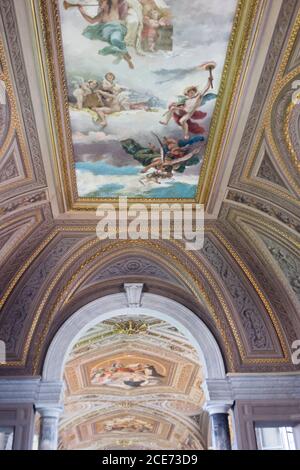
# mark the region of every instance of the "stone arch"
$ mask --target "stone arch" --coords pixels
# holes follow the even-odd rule
[[[107,319],[125,314],[134,316],[149,315],[166,321],[176,327],[188,338],[196,349],[203,367],[205,378],[216,379],[225,378],[226,374],[223,358],[218,344],[208,327],[190,310],[178,302],[157,294],[143,293],[140,307],[128,307],[125,293],[106,295],[85,305],[78,310],[63,324],[54,337],[48,349],[44,363],[42,376],[44,381],[48,382],[61,380],[65,362],[71,349],[79,337],[92,326]]]

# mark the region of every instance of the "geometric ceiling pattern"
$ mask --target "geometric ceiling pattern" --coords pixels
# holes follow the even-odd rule
[[[140,449],[201,449],[207,446],[208,427],[208,414],[202,410],[204,395],[201,388],[202,372],[196,350],[176,328],[161,320],[145,316],[136,319],[124,316],[119,316],[103,322],[88,330],[78,341],[73,348],[66,363],[64,371],[65,391],[64,411],[60,423],[60,449],[114,449],[122,447]]]

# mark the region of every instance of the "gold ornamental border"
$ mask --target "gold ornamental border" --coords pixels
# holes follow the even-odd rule
[[[32,208],[29,212],[23,212],[14,216],[10,216],[1,223],[1,233],[6,229],[11,227],[14,231],[13,238],[14,236],[13,244],[9,249],[8,253],[1,254],[2,257],[1,262],[3,264],[8,260],[11,253],[16,247],[20,243],[26,238],[27,238],[34,232],[36,228],[43,220],[42,215],[39,209]],[[19,229],[18,225],[21,221],[26,229],[22,234],[20,238],[19,234]],[[1,309],[1,303],[4,298],[0,298],[0,311]]]
[[[8,99],[10,110],[10,120],[7,132],[4,138],[4,141],[0,149],[0,161],[3,159],[13,142],[15,136],[16,136],[20,152],[23,158],[24,169],[25,171],[25,176],[20,180],[12,182],[8,181],[1,184],[1,191],[8,187],[11,189],[24,183],[24,179],[32,180],[33,174],[29,156],[24,136],[23,129],[19,116],[14,89],[12,85],[3,42],[0,34],[0,79],[4,82]]]
[[[210,228],[211,232],[218,238],[243,271],[260,298],[271,320],[277,334],[284,356],[280,358],[259,358],[247,359],[243,345],[229,308],[221,290],[214,278],[196,256],[188,253],[189,257],[193,263],[204,275],[216,293],[216,296],[222,307],[237,344],[240,355],[245,364],[288,363],[289,359],[288,350],[278,320],[269,303],[251,273],[233,248],[218,230]],[[219,318],[209,297],[196,275],[191,271],[171,252],[167,250],[167,254],[172,260],[178,271],[185,274],[179,276],[189,288],[197,300],[204,300],[221,335],[227,352],[231,370],[234,370],[231,349]],[[100,241],[96,238],[89,241],[82,246],[70,257],[51,282],[44,294],[43,298],[39,305],[28,334],[21,361],[9,362],[1,366],[24,366],[27,357],[34,332],[43,309],[56,284],[75,260],[89,249],[97,245]],[[136,250],[137,241],[115,241],[99,250],[82,264],[77,271],[65,285],[63,290],[59,294],[56,302],[51,312],[39,342],[39,346],[35,354],[39,354],[53,317],[56,312],[57,306],[63,304],[68,292],[81,270],[94,260],[109,251],[122,246],[134,246]],[[25,272],[44,249],[60,232],[70,232],[79,231],[89,233],[94,232],[95,226],[78,227],[74,226],[58,227],[43,241],[39,247],[22,267],[10,284],[0,301],[0,309],[2,308],[14,288]],[[161,250],[161,244],[148,240],[139,240],[138,246],[154,246]],[[182,247],[179,242],[174,242],[180,251]]]
[[[284,355],[284,358],[279,359],[279,363],[280,362],[289,362],[289,350],[286,344],[286,341],[281,327],[276,315],[273,310],[272,307],[262,291],[258,283],[252,273],[248,268],[244,262],[228,241],[219,230],[213,228],[212,231],[216,236],[220,240],[231,256],[236,262],[246,276],[252,286],[256,292],[258,296],[262,302],[265,309],[268,314],[272,324],[275,330],[281,347]],[[271,359],[267,362],[277,362],[278,359]]]
[[[294,80],[300,73],[300,66],[295,68],[287,74],[285,74],[286,69],[289,59],[294,47],[300,28],[300,14],[299,12],[294,24],[289,38],[287,47],[284,53],[280,67],[275,79],[273,87],[265,108],[261,126],[255,141],[253,149],[247,162],[241,180],[242,182],[246,183],[251,180],[251,185],[263,188],[268,182],[253,181],[251,178],[251,172],[261,145],[264,135],[280,168],[289,184],[296,194],[300,194],[300,188],[287,167],[283,157],[279,151],[275,142],[272,129],[272,112],[278,98],[283,88]],[[284,135],[291,160],[295,167],[296,171],[300,172],[300,167],[295,158],[295,153],[288,136],[288,128],[290,115],[292,106],[289,106],[284,119]],[[267,185],[271,191],[299,205],[299,200],[287,190],[277,188],[271,183]]]
[[[273,311],[268,301],[265,297],[254,278],[239,256],[219,231],[214,228],[210,230],[222,243],[230,254],[235,260],[243,271],[260,298],[270,318],[278,337],[284,356],[281,358],[259,358],[247,359],[244,347],[229,308],[221,290],[214,278],[201,262],[193,255],[189,251],[188,255],[191,260],[203,274],[215,292],[217,298],[221,305],[234,337],[241,357],[244,364],[275,363],[285,363],[289,362],[289,355],[281,328]],[[233,366],[231,349],[222,326],[219,318],[203,286],[193,272],[187,269],[177,257],[169,251],[163,250],[167,255],[172,258],[172,262],[178,268],[177,273],[193,294],[198,301],[204,300],[207,307],[222,337],[227,351],[229,363]],[[136,241],[127,241],[119,242],[117,241],[102,249],[85,261],[67,283],[64,290],[60,294],[56,303],[51,313],[39,343],[41,349],[49,329],[51,322],[57,311],[56,305],[64,304],[64,300],[68,289],[73,283],[81,271],[93,261],[104,253],[113,249],[117,249],[121,246],[125,246],[136,245]],[[139,246],[152,246],[160,249],[161,245],[152,241],[147,241],[139,240]],[[78,288],[85,280],[89,273],[88,271],[80,280],[76,286]],[[182,246],[177,240],[173,243],[181,250]],[[188,275],[183,277],[182,271]],[[192,279],[192,285],[187,279]],[[40,354],[38,350],[36,357]]]
[[[73,284],[83,269],[88,266],[96,259],[121,247],[134,248],[136,254],[138,249],[146,246],[154,248],[156,252],[161,249],[161,245],[157,242],[149,240],[132,240],[127,240],[123,241],[115,241],[100,249],[82,263],[75,273],[66,283],[63,290],[60,292],[48,318],[42,334],[39,340],[39,344],[35,350],[34,363],[35,372],[37,371],[40,358],[40,353],[49,330],[52,321],[57,312],[58,307],[64,304],[65,298],[69,296],[68,289],[71,287],[73,291]],[[230,344],[228,342],[221,323],[212,303],[203,286],[195,274],[188,270],[184,264],[170,251],[164,248],[164,252],[172,259],[172,265],[176,266],[176,273],[190,290],[198,301],[202,302],[204,298],[207,307],[222,337],[226,349],[227,357],[231,369],[234,370],[234,366]],[[43,309],[51,292],[49,288],[40,304],[38,311],[37,311],[26,342],[24,351],[25,355],[22,359],[24,363],[30,347],[31,340],[36,325]],[[83,246],[76,254],[71,257],[57,275],[53,282],[54,284],[62,277],[65,272],[70,259],[70,264],[82,253],[99,242],[98,238]],[[215,281],[213,286],[217,291],[217,297],[223,308],[226,303],[220,290]],[[208,275],[208,280],[210,283],[213,279],[204,266],[198,263],[205,277]],[[85,280],[89,273],[88,271],[80,280],[76,286],[78,288]],[[245,357],[241,341],[239,341],[242,357]],[[182,250],[182,246],[178,243],[178,248]],[[92,231],[96,228],[91,227]]]
[[[56,159],[56,165],[61,171],[60,178],[68,210],[94,210],[99,202],[117,203],[118,198],[88,198],[78,197],[70,122],[67,87],[64,64],[64,60],[58,0],[38,0],[38,12],[35,4],[35,0],[31,0],[32,15],[35,27],[40,69],[44,86],[45,97],[49,122],[53,123],[53,129],[50,125],[51,138],[54,152]],[[146,204],[168,202],[176,202],[187,203],[196,202],[205,204],[208,199],[210,188],[221,153],[223,140],[229,113],[235,97],[235,91],[241,75],[244,55],[254,26],[259,5],[259,0],[238,0],[231,36],[228,44],[226,57],[218,96],[211,123],[207,146],[200,173],[196,199],[186,198],[160,199],[130,198],[128,202],[142,202]],[[43,52],[45,52],[46,70],[43,61]],[[50,86],[46,87],[47,82]]]
[[[293,114],[296,106],[300,106],[299,104],[297,105],[293,103],[291,103],[288,108],[286,114],[284,125],[284,135],[286,143],[289,153],[290,153],[293,165],[296,167],[296,172],[297,170],[299,174],[300,172],[300,156],[297,155],[292,142],[290,135],[290,125],[293,118]]]
[[[300,241],[295,237],[291,237],[288,232],[283,230],[276,224],[268,222],[264,218],[259,217],[250,210],[244,210],[243,213],[237,212],[235,206],[233,213],[232,219],[236,222],[240,229],[241,233],[246,233],[250,242],[253,241],[253,233],[259,234],[262,233],[276,240],[280,244],[285,244],[291,252],[296,253],[300,252]],[[274,259],[262,240],[260,238],[259,243],[256,243],[255,247],[263,259],[266,265],[276,266],[274,270],[279,279],[283,278],[291,290],[290,283],[280,267]]]

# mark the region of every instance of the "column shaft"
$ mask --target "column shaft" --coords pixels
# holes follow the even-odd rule
[[[55,409],[49,408],[50,409],[44,408],[38,408],[37,410],[41,416],[40,427],[39,446],[39,450],[57,450],[58,442],[58,428],[59,416],[62,410],[54,408]]]
[[[228,413],[217,413],[215,414],[211,414],[212,441],[212,445],[214,450],[231,450],[230,431],[229,432]]]

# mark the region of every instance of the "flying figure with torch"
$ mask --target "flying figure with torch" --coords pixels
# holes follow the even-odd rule
[[[216,98],[216,94],[212,93],[206,93],[211,89],[213,89],[213,80],[214,80],[212,71],[216,68],[216,63],[212,61],[199,65],[197,69],[209,71],[209,75],[207,83],[204,88],[200,90],[198,86],[195,85],[187,87],[184,91],[184,95],[179,97],[178,101],[170,104],[168,110],[164,115],[165,119],[160,121],[161,124],[168,125],[172,117],[178,125],[184,130],[184,139],[189,139],[189,134],[201,134],[205,133],[205,129],[196,122],[203,119],[208,115],[198,109],[209,101]]]

